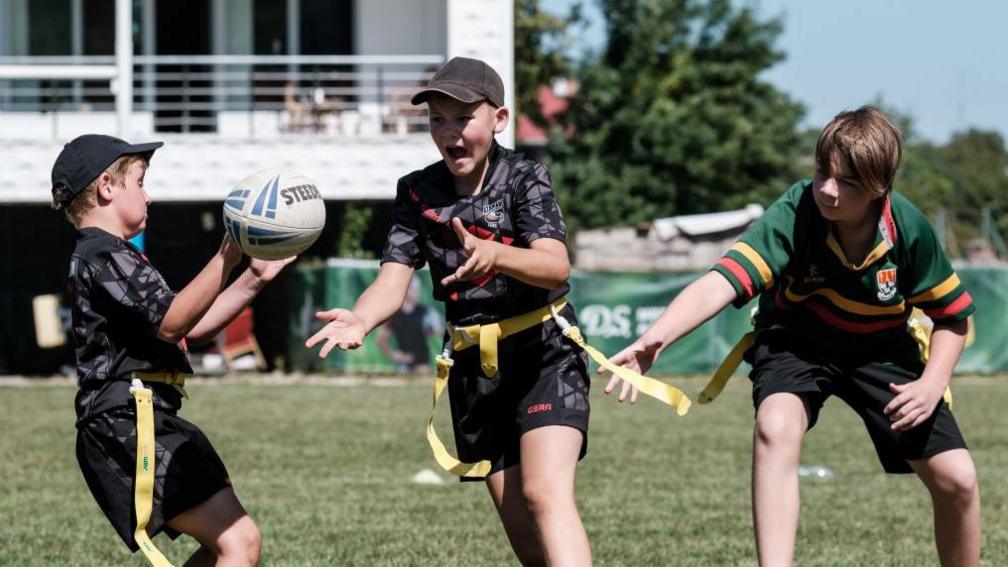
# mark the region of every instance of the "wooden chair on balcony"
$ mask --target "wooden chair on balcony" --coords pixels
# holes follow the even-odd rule
[[[235,371],[235,360],[240,357],[251,354],[255,357],[257,370],[266,370],[267,364],[253,332],[253,312],[251,307],[246,307],[222,330],[220,338],[220,349],[229,372]]]

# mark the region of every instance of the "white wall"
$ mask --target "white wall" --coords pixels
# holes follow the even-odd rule
[[[364,55],[445,55],[447,51],[448,37],[446,0],[357,0],[354,7],[355,21],[354,53]]]

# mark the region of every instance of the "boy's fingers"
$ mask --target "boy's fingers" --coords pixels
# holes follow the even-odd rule
[[[907,388],[908,384],[899,384],[889,383],[889,387],[892,393],[898,394],[902,392]]]
[[[628,393],[630,388],[630,383],[623,381],[618,399],[620,403],[624,402]]]
[[[619,382],[620,378],[614,374],[611,377],[604,389],[604,394],[611,394],[615,387],[618,382]]]
[[[892,424],[892,429],[899,431],[909,429],[917,416],[916,412],[911,412]]]
[[[635,386],[631,386],[631,395],[630,402],[631,404],[635,404],[637,402],[639,389]]]
[[[883,411],[885,415],[889,415],[898,409],[906,403],[907,398],[904,394],[900,394],[895,397],[884,407]]]
[[[325,358],[337,344],[333,338],[329,338],[320,350],[319,355],[320,358]]]
[[[452,220],[452,226],[454,231],[458,237],[460,242],[465,245],[468,239],[471,235],[465,228],[460,218],[454,217]]]
[[[474,262],[473,258],[469,258],[466,262],[458,268],[454,273],[447,276],[441,280],[442,285],[446,286],[468,278],[470,274],[469,273]]]

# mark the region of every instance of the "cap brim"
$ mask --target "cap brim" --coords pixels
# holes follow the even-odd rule
[[[157,141],[159,142],[152,142],[140,144],[134,144],[130,145],[121,152],[119,156],[128,155],[145,155],[148,159],[151,157],[155,150],[163,146],[163,142]]]
[[[431,95],[436,94],[442,94],[464,103],[472,103],[487,99],[484,94],[478,92],[466,86],[458,84],[441,84],[434,87],[429,87],[419,92],[412,97],[411,102],[414,106],[427,102]]]

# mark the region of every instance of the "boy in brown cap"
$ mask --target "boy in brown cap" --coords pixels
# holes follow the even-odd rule
[[[457,449],[462,463],[449,455],[429,424],[428,437],[440,465],[467,480],[484,480],[516,555],[523,564],[590,565],[590,546],[574,500],[575,467],[586,452],[589,409],[589,380],[584,352],[563,336],[560,320],[575,321],[574,308],[565,300],[570,270],[562,215],[553,194],[546,167],[498,145],[493,137],[507,126],[509,115],[500,76],[483,61],[458,57],[445,64],[411,102],[428,105],[431,137],[444,159],[399,180],[390,233],[377,279],[360,297],[352,310],[334,309],[316,314],[328,324],[305,343],[309,348],[325,340],[319,354],[324,357],[334,348],[357,349],[368,333],[391,317],[401,307],[414,271],[429,263],[435,298],[445,302],[449,330],[443,355],[438,358],[437,396],[447,381]]]

